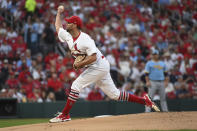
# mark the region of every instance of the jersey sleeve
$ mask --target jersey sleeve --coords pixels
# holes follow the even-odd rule
[[[150,73],[150,63],[148,62],[145,67],[145,73]]]
[[[93,41],[90,37],[89,40],[88,38],[85,44],[86,46],[86,52],[88,56],[89,56],[97,52],[97,48],[95,44],[94,39]]]
[[[58,37],[61,42],[67,42],[68,45],[72,44],[73,42],[72,36],[65,30],[62,28],[60,28],[58,33]]]

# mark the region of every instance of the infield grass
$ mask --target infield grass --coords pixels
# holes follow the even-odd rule
[[[37,118],[33,119],[0,119],[0,128],[7,127],[15,126],[20,125],[34,124],[39,123],[44,123],[49,121],[49,119],[47,118]]]
[[[34,124],[43,123],[48,123],[50,118],[17,118],[19,119],[15,118],[17,119],[0,119],[0,128],[7,127],[22,125]],[[82,119],[83,117],[74,118],[76,117],[72,118],[72,120],[78,119]]]

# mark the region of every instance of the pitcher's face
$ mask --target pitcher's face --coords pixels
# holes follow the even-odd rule
[[[68,23],[67,21],[66,25],[66,29],[68,32],[72,30],[74,27],[75,29],[75,24],[71,23]]]

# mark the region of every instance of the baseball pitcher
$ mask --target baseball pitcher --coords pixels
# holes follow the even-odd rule
[[[158,107],[152,102],[148,95],[144,97],[140,97],[130,94],[126,92],[121,92],[116,88],[114,83],[110,75],[110,66],[108,61],[98,49],[95,44],[94,40],[87,34],[83,32],[80,30],[82,26],[82,20],[77,16],[73,16],[67,19],[67,18],[63,19],[66,21],[66,29],[63,29],[60,16],[63,11],[64,11],[64,7],[63,6],[59,6],[57,12],[55,24],[56,30],[58,34],[58,37],[61,42],[65,42],[67,43],[72,55],[76,58],[74,63],[73,66],[75,69],[79,69],[84,67],[86,68],[74,82],[72,83],[71,90],[68,97],[67,102],[62,112],[58,115],[50,120],[50,122],[62,122],[71,120],[69,113],[74,103],[77,101],[80,91],[87,86],[93,83],[97,84],[98,87],[108,96],[112,99],[116,100],[134,102],[142,104],[150,107],[157,111],[159,111]]]

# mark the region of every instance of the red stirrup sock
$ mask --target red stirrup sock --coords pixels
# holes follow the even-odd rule
[[[126,101],[133,102],[145,105],[146,103],[145,104],[145,99],[143,97],[139,97],[135,95],[133,95],[127,92],[123,91],[121,91],[120,94],[119,99],[117,100],[122,101]]]
[[[79,96],[79,92],[71,89],[71,92],[69,94],[69,98],[68,96],[67,102],[62,112],[63,115],[67,115],[70,111],[72,107],[77,100]]]

